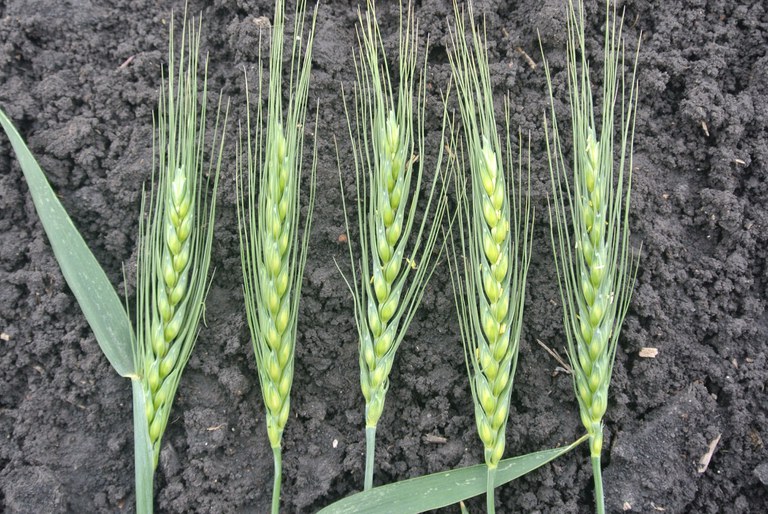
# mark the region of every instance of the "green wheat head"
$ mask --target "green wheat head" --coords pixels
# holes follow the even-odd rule
[[[278,0],[273,24],[268,83],[266,114],[262,109],[261,55],[259,59],[259,99],[257,103],[255,120],[251,121],[251,104],[248,100],[248,109],[246,149],[242,148],[242,133],[237,153],[238,213],[246,310],[266,412],[268,436],[273,448],[280,448],[284,429],[289,416],[291,387],[293,380],[298,311],[314,203],[316,160],[312,162],[307,209],[302,233],[300,224],[303,148],[316,9],[309,29],[305,35],[305,20],[306,0],[300,0],[296,7],[290,65],[289,102],[283,109],[283,45],[285,18],[284,0]]]
[[[620,330],[630,302],[638,261],[633,260],[629,240],[629,216],[634,126],[637,101],[637,83],[633,71],[628,92],[624,71],[624,54],[621,23],[607,1],[602,94],[602,107],[596,117],[585,44],[583,5],[579,2],[578,9],[569,1],[567,68],[570,101],[573,153],[570,178],[555,110],[549,66],[545,59],[545,70],[551,98],[551,124],[545,124],[554,198],[550,206],[552,238],[564,311],[564,320],[574,381],[582,422],[589,433],[591,455],[600,458],[603,434],[602,425],[608,402],[608,392]],[[620,116],[616,130],[616,113]]]
[[[195,343],[206,292],[214,222],[215,199],[223,146],[223,136],[219,131],[221,100],[218,107],[212,148],[219,144],[218,158],[209,160],[205,181],[204,136],[206,128],[207,96],[205,73],[200,98],[198,92],[200,24],[197,29],[185,19],[178,68],[174,53],[172,24],[170,29],[169,64],[163,82],[155,128],[153,168],[154,188],[148,208],[142,209],[147,218],[140,221],[140,245],[137,268],[137,326],[134,358],[145,395],[147,427],[156,465],[163,435],[180,378]],[[213,192],[210,201],[205,193],[212,186]]]
[[[424,130],[426,99],[426,83],[423,69],[417,85],[418,29],[410,4],[403,21],[402,4],[397,71],[399,78],[396,93],[390,79],[389,61],[386,57],[373,2],[369,1],[366,14],[359,13],[358,37],[360,50],[355,62],[357,81],[354,123],[347,111],[350,136],[354,150],[360,254],[359,258],[360,272],[358,277],[351,239],[349,246],[353,280],[346,282],[354,296],[360,347],[359,359],[361,388],[366,402],[366,427],[375,428],[382,414],[395,354],[417,309],[436,262],[434,253],[442,218],[446,210],[445,182],[439,177],[443,154],[442,144],[437,153],[436,175],[432,183],[421,223],[416,225],[424,166],[416,162],[425,155]],[[426,229],[431,214],[432,227]]]
[[[471,29],[471,43],[467,40],[463,14],[455,4],[456,32],[451,34],[452,50],[449,54],[457,89],[467,155],[457,168],[459,249],[453,248],[451,263],[454,292],[474,402],[478,433],[485,449],[485,460],[490,470],[497,466],[504,453],[505,433],[522,324],[526,278],[530,261],[533,212],[523,182],[523,165],[521,140],[517,168],[514,164],[509,125],[509,103],[505,101],[506,133],[503,150],[496,123],[485,38],[475,24],[471,3],[468,12]],[[466,177],[467,163],[470,177]],[[507,165],[503,164],[505,154]]]

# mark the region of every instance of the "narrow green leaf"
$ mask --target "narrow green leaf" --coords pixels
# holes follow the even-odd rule
[[[149,437],[146,418],[145,394],[140,379],[132,379],[134,431],[136,510],[137,514],[151,514],[153,509],[154,450]]]
[[[112,285],[53,191],[44,174],[16,129],[4,112],[0,109],[0,123],[8,136],[17,156],[38,213],[64,277],[78,302],[102,350],[112,366],[122,376],[135,375],[132,351],[132,331],[129,319],[121,301]]]
[[[383,514],[395,512],[401,514],[418,513],[447,506],[486,492],[486,466],[482,464],[433,474],[378,487],[345,498],[321,510],[318,514],[343,514],[347,513],[368,514]],[[567,453],[587,439],[586,435],[569,445],[502,460],[497,468],[495,482],[496,487],[516,479]]]

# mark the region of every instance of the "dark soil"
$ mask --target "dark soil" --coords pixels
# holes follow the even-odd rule
[[[725,513],[765,512],[768,508],[768,405],[766,364],[768,273],[768,8],[764,2],[625,0],[629,52],[642,31],[639,66],[642,89],[638,112],[632,212],[633,244],[643,249],[637,284],[617,355],[608,413],[604,473],[609,511]],[[74,221],[120,292],[135,251],[141,188],[151,173],[152,125],[171,10],[183,11],[183,1],[0,0],[0,105],[16,123]],[[31,513],[130,512],[134,503],[130,387],[111,370],[59,271],[6,137],[0,137],[0,460],[0,511]],[[312,512],[361,488],[363,477],[363,412],[351,298],[333,263],[347,259],[333,136],[338,138],[342,157],[349,154],[339,84],[352,82],[351,52],[355,43],[356,2],[328,0],[320,5],[310,102],[320,101],[318,197],[301,307],[291,418],[285,432],[283,499],[284,512]],[[233,145],[227,150],[213,259],[216,270],[201,337],[183,378],[166,435],[156,482],[158,512],[267,512],[271,488],[272,462],[242,300],[234,202]],[[564,12],[561,0],[477,1],[476,11],[486,15],[494,84],[499,100],[510,91],[512,127],[531,132],[533,144],[533,199],[538,213],[518,371],[507,432],[507,457],[574,441],[582,433],[570,379],[536,341],[540,340],[563,354],[564,336],[545,209],[549,185],[541,118],[547,102],[536,30],[555,71],[556,94],[564,99]],[[388,400],[378,433],[377,483],[385,483],[482,461],[446,266],[431,283],[393,369]],[[243,69],[256,68],[258,32],[255,18],[272,16],[272,0],[191,0],[190,11],[204,13],[203,43],[211,58],[209,88],[233,99],[233,120],[244,117]],[[591,472],[585,446],[497,492],[500,512],[582,513],[592,510]],[[452,10],[449,0],[422,0],[415,5],[422,35],[430,34],[430,113],[440,111],[438,94],[449,78],[446,48]],[[379,15],[388,48],[395,49],[397,3],[380,1]],[[590,1],[589,49],[600,54],[602,8]],[[700,460],[716,437],[720,437],[707,471],[697,472]],[[438,135],[439,119],[427,123],[432,142]],[[659,349],[655,359],[640,356],[644,346]],[[351,162],[343,161],[344,179],[351,180]]]

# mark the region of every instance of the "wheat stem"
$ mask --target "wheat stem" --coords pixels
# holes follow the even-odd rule
[[[273,447],[274,472],[272,497],[271,512],[273,514],[279,514],[282,474],[282,459],[281,448],[279,447]]]
[[[487,473],[486,496],[486,512],[489,514],[495,514],[495,477],[496,467],[487,466]]]
[[[373,486],[373,480],[375,456],[376,426],[366,426],[366,444],[365,467],[364,486],[364,490],[370,490]]]
[[[596,510],[597,514],[605,514],[605,503],[604,498],[602,477],[601,458],[598,454],[598,456],[592,456],[591,460],[593,472],[594,485]]]

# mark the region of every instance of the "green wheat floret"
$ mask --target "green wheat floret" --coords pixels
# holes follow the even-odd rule
[[[137,341],[134,358],[141,377],[148,433],[156,468],[162,438],[181,375],[194,345],[205,298],[213,232],[213,218],[221,157],[221,145],[217,161],[210,160],[208,172],[213,181],[213,197],[209,204],[204,195],[206,188],[201,182],[204,166],[203,152],[206,121],[206,82],[204,78],[202,97],[198,106],[199,37],[201,31],[185,21],[181,53],[176,76],[172,25],[170,31],[168,76],[163,82],[156,125],[155,152],[159,158],[152,163],[158,181],[147,212],[149,220],[140,222],[140,249],[137,268]],[[219,117],[218,112],[214,134],[219,135]]]
[[[604,512],[600,459],[603,441],[603,419],[608,405],[608,392],[620,331],[631,297],[637,265],[631,256],[629,241],[629,211],[632,165],[632,145],[637,98],[637,85],[633,71],[629,93],[626,97],[621,23],[607,1],[606,8],[603,85],[599,133],[595,115],[584,34],[584,5],[579,1],[578,11],[569,0],[567,64],[572,124],[573,149],[572,180],[568,179],[555,110],[549,65],[544,59],[545,69],[551,101],[551,125],[545,124],[554,199],[550,209],[552,240],[564,310],[564,320],[581,420],[589,435],[594,476],[597,512]],[[620,141],[615,149],[614,114],[620,100]]]
[[[359,356],[361,389],[366,402],[366,455],[365,490],[372,487],[376,427],[382,415],[395,355],[419,304],[428,280],[434,270],[434,250],[442,218],[447,206],[444,181],[438,179],[442,163],[444,136],[437,152],[436,171],[415,241],[410,240],[419,203],[424,165],[417,165],[418,156],[424,156],[424,131],[426,88],[424,69],[416,86],[418,41],[417,27],[411,5],[407,5],[405,18],[400,4],[400,22],[398,72],[398,90],[394,92],[373,2],[369,1],[366,14],[359,13],[359,53],[356,59],[355,121],[347,110],[348,126],[354,154],[360,247],[360,273],[359,278],[344,204],[353,280],[347,282],[354,297],[360,348]],[[433,226],[425,233],[426,224],[431,215]],[[443,127],[448,118],[444,110]]]
[[[493,476],[505,449],[505,433],[522,323],[526,277],[530,260],[532,211],[527,195],[523,196],[522,178],[523,174],[522,147],[518,156],[517,185],[512,177],[514,172],[509,125],[509,106],[505,102],[507,169],[502,164],[502,145],[497,131],[485,39],[475,27],[471,3],[469,11],[472,39],[470,47],[465,34],[464,16],[455,5],[456,32],[451,34],[452,48],[449,56],[457,87],[470,174],[471,196],[467,195],[464,162],[459,164],[458,216],[461,263],[454,247],[451,262],[454,292],[474,402],[478,434],[484,446],[485,461],[488,467],[487,512],[494,512]]]
[[[300,220],[301,178],[304,134],[315,22],[317,13],[315,8],[308,34],[304,33],[306,1],[298,1],[295,13],[291,59],[291,77],[288,106],[285,115],[282,104],[282,64],[285,9],[283,0],[276,1],[269,66],[267,109],[266,116],[262,111],[262,97],[261,54],[259,58],[259,100],[257,104],[255,124],[251,124],[251,106],[248,98],[247,140],[246,159],[243,163],[242,134],[238,147],[236,167],[237,171],[238,213],[246,310],[266,412],[267,432],[274,456],[275,470],[272,513],[278,512],[282,471],[281,445],[283,433],[290,413],[290,393],[293,380],[298,311],[304,269],[306,261],[314,200],[316,159],[312,163],[308,208],[300,240]]]

